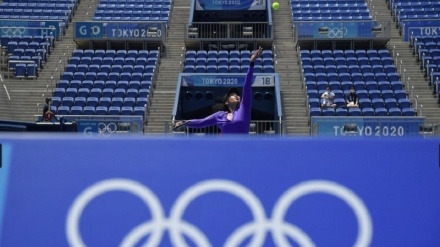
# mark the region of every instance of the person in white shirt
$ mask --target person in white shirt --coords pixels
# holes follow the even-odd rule
[[[336,108],[336,104],[334,102],[335,95],[331,90],[330,86],[328,86],[327,85],[326,90],[321,96],[321,108]]]

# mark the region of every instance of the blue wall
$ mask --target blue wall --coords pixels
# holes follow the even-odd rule
[[[186,239],[188,245],[226,246],[226,243],[251,243],[255,246],[281,246],[288,242],[295,246],[356,246],[433,246],[440,246],[440,196],[439,139],[393,139],[347,138],[343,139],[259,138],[248,136],[212,138],[160,138],[130,137],[89,138],[76,136],[50,137],[25,135],[25,137],[0,136],[3,149],[3,166],[0,170],[0,222],[0,246],[82,246],[118,246],[122,243],[139,246],[149,241],[155,246],[178,246]]]

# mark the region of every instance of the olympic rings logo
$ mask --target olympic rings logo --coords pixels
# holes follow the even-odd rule
[[[109,123],[107,124],[102,122],[98,124],[98,131],[99,135],[108,136],[109,136],[114,133],[116,133],[117,129],[117,125],[114,123]]]
[[[345,37],[348,31],[347,28],[343,27],[337,28],[339,27],[334,27],[329,30],[328,35],[329,38],[341,38]]]
[[[287,211],[292,204],[301,197],[313,193],[327,193],[344,201],[353,211],[358,223],[358,233],[353,246],[358,247],[370,246],[373,229],[370,215],[362,200],[351,190],[335,182],[323,180],[314,180],[303,182],[286,190],[275,204],[270,219],[266,218],[264,209],[259,199],[247,188],[235,182],[228,180],[208,180],[197,183],[184,191],[177,199],[170,211],[170,215],[168,219],[158,198],[149,188],[135,181],[126,179],[108,179],[97,183],[84,190],[75,200],[68,212],[66,223],[66,234],[70,246],[79,247],[87,246],[83,241],[80,234],[79,223],[85,207],[94,199],[105,193],[113,191],[123,191],[138,196],[150,210],[152,219],[134,227],[123,239],[120,246],[129,247],[137,245],[139,241],[149,236],[144,245],[150,247],[159,246],[165,231],[168,230],[171,242],[175,246],[181,247],[188,246],[183,236],[190,238],[197,246],[206,247],[212,246],[207,238],[200,229],[181,218],[189,204],[198,197],[213,192],[224,192],[235,196],[243,201],[250,210],[254,220],[238,228],[229,236],[224,245],[226,247],[233,247],[238,246],[251,236],[253,236],[248,246],[253,247],[263,246],[267,233],[272,233],[274,242],[277,246],[286,247],[290,245],[287,237],[295,241],[299,246],[306,247],[316,246],[309,236],[297,226],[284,220]]]
[[[5,27],[1,27],[2,34],[7,35],[21,35],[25,34],[26,30],[26,28],[24,27],[11,27],[3,26]]]

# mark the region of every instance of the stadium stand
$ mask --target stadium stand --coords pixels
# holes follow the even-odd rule
[[[150,81],[156,72],[156,67],[159,63],[159,57],[154,50],[143,50],[139,51],[135,50],[119,50],[108,52],[109,55],[104,58],[110,58],[106,64],[100,63],[104,60],[94,58],[102,58],[106,52],[100,50],[80,49],[75,49],[72,53],[65,71],[62,75],[54,92],[53,96],[60,100],[62,104],[53,105],[57,115],[121,115],[122,111],[121,107],[124,106],[124,115],[130,115],[129,113],[142,116],[145,120],[149,99],[149,91],[154,82]],[[137,59],[146,60],[148,65],[140,65],[138,72],[134,73],[133,65],[137,63]],[[92,68],[95,72],[89,72]],[[96,61],[92,65],[91,61]],[[139,77],[135,76],[139,73]],[[110,73],[108,73],[110,67]]]
[[[438,99],[432,99],[432,93],[438,96],[438,40],[434,35],[411,33],[411,39],[406,43],[408,20],[420,21],[438,17],[437,3],[433,1],[398,1],[373,0],[367,2],[360,0],[305,1],[290,0],[290,8],[281,8],[275,12],[268,10],[262,11],[207,11],[196,9],[188,10],[189,2],[163,1],[102,0],[89,6],[79,2],[66,0],[16,1],[1,2],[0,15],[15,20],[18,12],[21,19],[29,15],[29,20],[47,16],[49,20],[60,20],[63,29],[62,33],[70,32],[75,40],[62,40],[55,36],[5,34],[1,36],[2,49],[7,53],[6,65],[11,67],[11,78],[33,77],[39,86],[38,92],[47,91],[46,96],[52,93],[53,101],[52,110],[68,115],[96,115],[96,113],[114,116],[138,114],[149,115],[154,88],[159,85],[159,95],[156,106],[172,108],[170,100],[177,97],[173,93],[179,73],[211,73],[216,74],[245,73],[249,65],[250,53],[259,45],[265,46],[265,53],[257,63],[255,73],[278,73],[285,111],[283,117],[287,127],[287,133],[310,133],[309,116],[349,117],[354,116],[426,116],[431,120],[436,121]],[[111,23],[120,21],[125,25],[131,21],[152,23],[165,22],[167,45],[165,53],[157,41],[125,41],[121,42],[111,38],[104,42],[98,38],[78,38],[79,30],[70,21],[92,20],[98,23],[104,22]],[[321,111],[319,96],[328,84],[336,93],[338,106],[344,105],[341,100],[350,85],[354,85],[362,101],[360,109],[346,109],[339,107],[334,111]],[[312,30],[311,26],[326,21],[337,21],[345,25],[351,23],[365,23],[365,29],[357,29],[358,37],[346,37],[352,30],[320,28],[315,32],[300,36],[302,24]],[[147,132],[154,133],[163,132],[163,123],[171,118],[161,110],[151,112],[153,121],[145,122]],[[290,45],[273,37],[295,37]],[[387,23],[395,18],[398,29]],[[417,66],[408,65],[413,59],[418,60]],[[213,91],[201,93],[202,97],[212,95]],[[270,17],[275,26],[266,27]],[[259,93],[254,96],[259,99],[266,93]],[[166,58],[160,63],[162,54],[166,54]],[[304,115],[304,101],[308,114]],[[177,66],[171,61],[182,61]],[[55,17],[64,12],[64,18]],[[19,90],[12,92],[13,99]],[[63,49],[55,49],[62,43]],[[179,92],[182,97],[187,92]],[[292,22],[280,21],[288,19]]]

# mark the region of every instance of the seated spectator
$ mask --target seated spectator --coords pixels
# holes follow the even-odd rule
[[[336,104],[334,102],[335,95],[331,90],[330,86],[327,86],[326,88],[326,92],[324,92],[321,96],[321,108],[336,108]]]
[[[50,106],[51,102],[51,98],[46,98],[45,100],[45,104],[43,108],[43,113],[42,118],[44,122],[51,122],[55,119],[55,114],[51,111]]]
[[[346,94],[346,104],[347,108],[358,108],[359,106],[358,97],[355,91],[355,90],[354,86],[350,86],[350,92]]]

